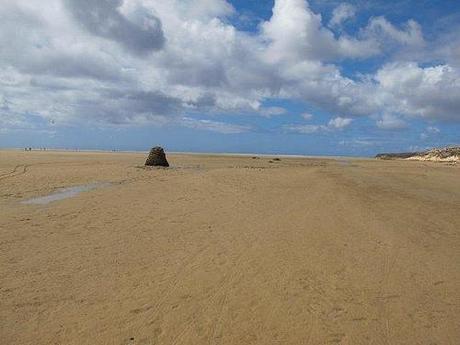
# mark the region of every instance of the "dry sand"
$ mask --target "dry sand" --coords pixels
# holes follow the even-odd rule
[[[169,155],[172,169],[142,169],[146,154],[0,151],[0,344],[264,344],[460,344],[460,167],[426,162],[357,160],[286,159],[269,164],[269,158]],[[84,192],[74,197],[44,205],[25,205],[21,201],[51,193],[59,188],[82,185],[96,182],[112,182],[109,186]]]

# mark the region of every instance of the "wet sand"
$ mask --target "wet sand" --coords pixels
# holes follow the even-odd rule
[[[190,155],[169,155],[171,169],[142,169],[146,154],[0,151],[0,344],[264,344],[459,344],[460,333],[460,167],[430,162],[287,158],[270,163],[270,158]],[[29,199],[50,195],[68,187],[95,185],[68,198],[40,204],[23,204]]]

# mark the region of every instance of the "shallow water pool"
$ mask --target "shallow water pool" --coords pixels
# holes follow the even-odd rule
[[[32,198],[21,202],[23,204],[29,204],[44,205],[48,204],[52,202],[74,197],[83,192],[91,191],[92,190],[109,186],[112,183],[104,182],[95,182],[89,184],[58,189],[57,191],[51,194],[44,196]]]

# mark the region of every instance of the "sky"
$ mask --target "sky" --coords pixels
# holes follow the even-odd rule
[[[351,0],[347,2],[332,0],[0,0],[0,147],[40,147],[73,149],[146,150],[159,144],[169,151],[216,152],[370,156],[380,152],[411,151],[460,144],[460,0]]]

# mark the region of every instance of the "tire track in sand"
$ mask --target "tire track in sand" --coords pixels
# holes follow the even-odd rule
[[[5,179],[22,175],[26,173],[29,166],[31,165],[16,165],[13,170],[7,173],[0,175],[0,180],[4,180]]]

